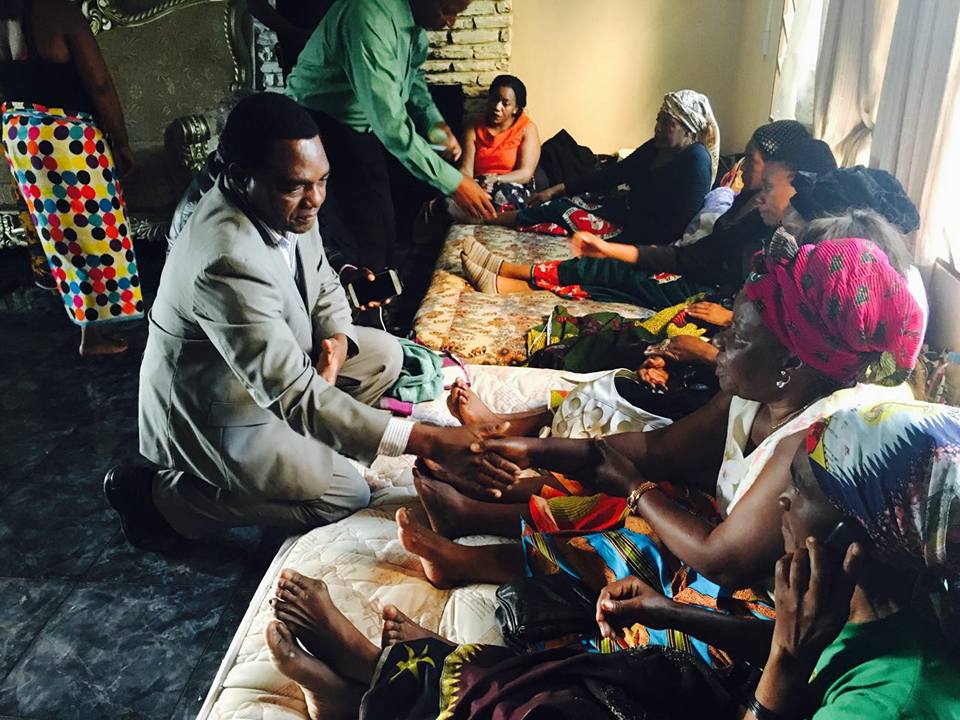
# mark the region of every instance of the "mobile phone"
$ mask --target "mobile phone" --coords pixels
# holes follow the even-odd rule
[[[863,543],[867,539],[866,532],[860,524],[849,518],[845,518],[837,523],[828,535],[823,542],[824,547],[839,555],[841,558],[845,557],[850,546],[855,542]]]
[[[349,300],[355,309],[375,301],[382,303],[401,294],[403,289],[397,273],[395,269],[388,269],[376,274],[372,281],[363,278],[352,281],[346,287]]]

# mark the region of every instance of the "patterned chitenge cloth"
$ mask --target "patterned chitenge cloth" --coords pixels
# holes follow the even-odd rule
[[[521,655],[507,648],[487,645],[453,645],[440,640],[430,639],[399,643],[384,650],[371,685],[362,702],[360,720],[475,720],[493,718],[500,720],[532,720],[537,717],[565,720],[608,720],[612,718],[735,718],[735,704],[720,678],[689,655],[663,648],[647,648],[611,655],[597,655],[566,648]]]
[[[138,268],[127,221],[121,187],[106,138],[89,114],[22,103],[5,103],[2,108],[3,143],[8,164],[38,234],[52,274],[60,291],[69,318],[78,325],[143,317],[143,305]]]

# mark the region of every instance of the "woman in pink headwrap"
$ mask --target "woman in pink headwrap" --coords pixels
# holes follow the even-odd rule
[[[777,241],[736,301],[732,326],[721,335],[717,371],[722,391],[708,405],[662,430],[614,435],[597,441],[514,437],[484,442],[487,463],[500,469],[545,468],[566,476],[531,497],[545,479],[523,484],[505,503],[482,502],[457,493],[449,484],[421,478],[418,486],[433,529],[420,526],[404,510],[398,513],[401,543],[421,557],[427,578],[443,588],[474,581],[505,583],[523,574],[567,574],[598,593],[608,582],[635,575],[656,589],[648,596],[650,613],[620,644],[663,644],[684,649],[717,666],[730,663],[728,640],[736,638],[742,616],[771,617],[772,609],[764,589],[770,587],[769,571],[783,550],[775,501],[786,485],[788,464],[798,443],[787,440],[819,418],[846,407],[911,396],[902,381],[913,367],[921,344],[922,312],[903,278],[870,240],[846,238],[799,246]],[[522,522],[522,546],[464,547],[447,538],[482,532],[514,534]],[[701,625],[703,615],[691,605],[732,615],[722,637]],[[690,499],[700,492],[716,497],[712,513]],[[605,650],[614,649],[613,641],[593,635],[580,640]],[[589,489],[569,484],[568,476],[589,484]]]

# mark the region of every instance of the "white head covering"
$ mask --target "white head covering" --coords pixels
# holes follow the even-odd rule
[[[661,111],[665,112],[683,124],[709,151],[712,162],[712,176],[716,175],[719,158],[719,128],[708,99],[705,95],[689,89],[684,89],[665,94]]]

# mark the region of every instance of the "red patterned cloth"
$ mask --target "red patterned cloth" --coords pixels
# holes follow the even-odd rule
[[[765,324],[785,346],[805,363],[830,378],[843,382],[851,382],[862,377],[865,370],[870,381],[896,382],[905,378],[915,365],[922,341],[923,313],[908,288],[906,280],[891,266],[885,253],[868,239],[848,238],[799,247],[792,258],[768,252],[764,259],[765,272],[752,274],[745,287],[748,298],[753,301]]]
[[[532,281],[535,287],[550,291],[562,297],[578,300],[590,299],[590,294],[580,285],[560,285],[558,266],[563,261],[551,261],[537,264],[532,267]]]

